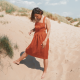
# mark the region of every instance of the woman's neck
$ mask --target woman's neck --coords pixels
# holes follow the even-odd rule
[[[37,19],[37,22],[41,22],[44,17],[42,14],[41,19]]]

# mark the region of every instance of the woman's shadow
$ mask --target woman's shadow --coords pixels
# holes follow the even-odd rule
[[[43,72],[44,68],[40,67],[40,65],[38,61],[37,62],[36,58],[30,55],[27,56],[27,57],[20,62],[20,64],[24,64],[28,67],[30,68],[42,70]],[[20,57],[24,52],[24,51],[20,53]]]

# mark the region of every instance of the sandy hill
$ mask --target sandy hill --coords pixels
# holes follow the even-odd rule
[[[43,61],[42,59],[31,56],[30,55],[25,58],[25,59],[21,61],[20,65],[17,65],[13,63],[13,61],[20,57],[25,50],[26,48],[30,43],[33,37],[34,33],[31,34],[31,36],[27,33],[34,27],[34,23],[29,20],[29,18],[20,16],[16,16],[7,14],[3,11],[4,12],[0,12],[0,15],[4,14],[4,17],[0,17],[0,36],[7,35],[11,41],[13,45],[11,46],[13,46],[16,42],[19,48],[18,50],[13,49],[14,53],[14,55],[13,59],[10,59],[8,56],[4,57],[1,58],[0,67],[0,80],[40,80],[44,66],[43,65]],[[50,36],[49,53],[49,57],[48,62],[49,60],[48,67],[48,71],[45,78],[42,80],[80,80],[80,28],[69,25],[61,22],[60,24],[56,21],[50,20],[51,24],[51,31]]]

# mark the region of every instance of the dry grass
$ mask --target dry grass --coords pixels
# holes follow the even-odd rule
[[[73,26],[79,27],[80,25],[80,21],[75,25]]]
[[[72,23],[78,21],[78,19],[72,19],[70,22]]]
[[[8,24],[10,22],[6,21],[0,21],[0,23],[4,25],[4,24]]]
[[[1,11],[5,11],[6,13],[10,13],[10,14],[15,11],[18,10],[18,7],[17,7],[10,3],[4,0],[1,0],[0,3],[1,10],[0,8]]]
[[[25,16],[29,18],[30,18],[31,14],[31,11],[33,11],[25,8],[19,8],[16,6],[15,6],[12,4],[6,1],[0,1],[1,12],[2,11],[4,10],[6,13],[13,14],[14,12],[18,12],[16,14],[16,16]],[[51,19],[55,21],[58,21],[58,23],[63,22],[68,23],[68,20],[63,17],[56,14],[52,14],[43,10],[44,11],[44,15]]]
[[[48,12],[44,11],[44,14],[42,14],[49,18],[55,21],[59,21],[57,22],[60,23],[60,20],[58,20],[58,17]]]
[[[69,21],[73,20],[73,18],[69,17],[64,17]]]
[[[31,12],[33,11],[25,8],[20,8],[4,0],[0,0],[0,11],[4,11],[9,14],[14,14],[16,11],[16,14],[14,15],[19,16],[25,16],[29,18],[30,20]],[[57,14],[53,14],[45,11],[43,9],[44,14],[42,14],[49,18],[55,21],[58,21],[58,23],[63,22],[69,24],[70,24],[78,20],[79,22],[80,20],[80,18],[76,19],[70,18],[72,17],[67,17],[61,16]],[[6,24],[8,22],[2,22],[0,23]],[[4,17],[4,15],[0,15],[0,17]],[[79,24],[75,25],[76,26]]]
[[[80,19],[80,18],[76,18],[74,19],[70,17],[66,17],[67,20],[71,22],[69,23],[72,25],[71,23],[73,23],[77,21],[79,21],[76,25],[73,26],[78,27],[80,26]]]
[[[58,23],[63,22],[69,24],[71,23],[64,17],[57,14],[54,14],[44,11],[44,15],[51,19],[55,21],[58,21]]]
[[[22,13],[25,12],[29,12],[31,10],[24,8],[19,8],[18,12]]]
[[[58,19],[58,18],[52,14],[48,12],[45,12],[44,10],[44,14],[42,14],[55,21],[59,20]]]
[[[21,16],[27,16],[26,12],[27,14],[30,10],[31,12],[31,10],[24,8],[20,8],[4,0],[0,0],[0,11],[4,11],[9,14],[13,14],[15,12],[21,13]],[[19,16],[20,16],[20,15],[19,14]]]
[[[16,16],[24,16],[28,17],[28,14],[26,13],[17,13]]]

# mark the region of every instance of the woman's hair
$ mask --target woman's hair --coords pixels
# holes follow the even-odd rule
[[[31,15],[31,21],[34,21],[35,19],[34,13],[35,14],[41,14],[42,16],[43,12],[39,7],[37,7],[33,9]]]

